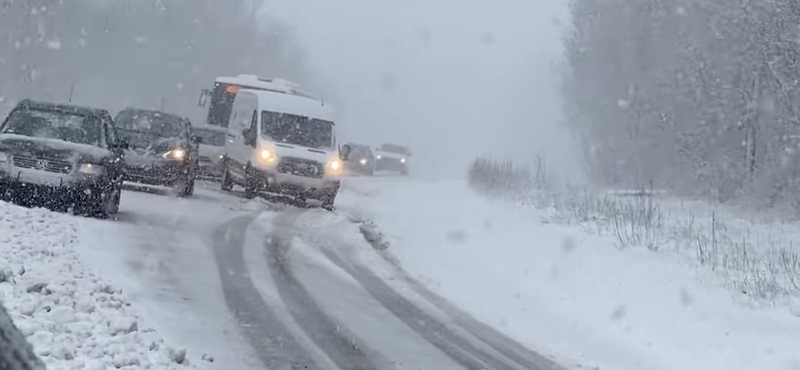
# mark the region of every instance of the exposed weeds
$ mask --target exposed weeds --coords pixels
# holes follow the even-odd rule
[[[757,235],[752,235],[749,227],[730,228],[716,211],[707,215],[693,214],[686,215],[682,201],[680,209],[672,210],[662,208],[668,199],[659,200],[659,196],[652,186],[634,191],[599,195],[574,186],[569,186],[562,192],[554,191],[547,177],[543,160],[537,159],[537,169],[533,171],[509,162],[496,162],[484,157],[474,162],[469,172],[469,183],[477,191],[487,196],[507,200],[548,210],[553,221],[568,224],[578,224],[589,232],[614,237],[618,248],[645,247],[654,252],[662,251],[666,245],[674,245],[672,251],[694,259],[697,264],[714,272],[737,292],[757,301],[773,302],[785,298],[800,297],[800,256],[793,246],[793,241],[783,241],[781,237],[773,238],[769,235],[760,235],[766,240],[759,240]]]

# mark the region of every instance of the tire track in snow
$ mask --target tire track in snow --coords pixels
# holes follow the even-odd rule
[[[218,227],[214,233],[214,249],[218,263],[220,276],[223,286],[223,292],[229,308],[238,320],[241,328],[267,369],[320,369],[311,356],[297,342],[278,319],[256,289],[247,271],[244,259],[244,242],[246,230],[255,217],[251,215],[236,218]]]
[[[270,270],[279,294],[300,326],[307,334],[336,364],[342,370],[362,370],[395,369],[393,365],[379,354],[370,350],[351,333],[347,332],[345,328],[324,312],[298,280],[291,268],[291,263],[288,256],[293,235],[292,225],[296,216],[287,212],[278,217],[275,221],[271,237],[267,242],[265,256],[269,260]]]
[[[474,318],[450,302],[430,291],[417,281],[405,275],[403,281],[416,293],[438,308],[445,312],[461,327],[504,356],[522,365],[527,369],[538,370],[565,370],[553,361],[527,348],[493,328]]]
[[[387,309],[426,340],[466,369],[475,370],[484,370],[488,369],[497,370],[548,370],[531,362],[503,355],[506,359],[498,357],[480,348],[455,332],[445,324],[433,317],[398,293],[365,266],[346,263],[338,254],[324,247],[322,251],[328,259],[351,275],[363,288]]]

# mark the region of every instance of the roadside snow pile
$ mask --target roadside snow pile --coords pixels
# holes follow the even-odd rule
[[[646,242],[650,236],[644,226],[631,233],[612,225],[622,225],[622,219],[610,219],[608,232],[598,233],[589,222],[563,226],[555,222],[558,212],[493,202],[478,195],[463,181],[428,183],[410,180],[382,179],[360,179],[347,185],[337,201],[339,210],[356,218],[372,220],[391,244],[387,251],[396,258],[404,269],[441,295],[480,319],[546,355],[554,355],[563,365],[604,370],[720,370],[725,369],[800,370],[800,319],[781,308],[751,309],[733,299],[730,291],[722,286],[720,276],[705,268],[692,268],[675,253],[655,253],[645,248],[621,248],[619,235],[632,242]],[[637,225],[654,225],[661,221],[642,203],[641,212],[635,211]]]
[[[26,209],[0,201],[0,299],[17,325],[50,370],[69,369],[103,369],[114,368],[137,369],[187,369],[184,350],[170,348],[154,335],[154,330],[145,328],[129,308],[129,304],[120,292],[107,284],[82,263],[75,250],[79,223],[91,220],[54,213],[40,209]]]

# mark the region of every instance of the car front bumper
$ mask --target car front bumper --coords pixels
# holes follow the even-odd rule
[[[61,175],[53,174],[41,171],[19,170],[12,171],[0,171],[0,198],[17,203],[45,206],[66,206],[78,203],[85,203],[98,199],[100,195],[108,191],[109,184],[100,178],[69,174]]]
[[[408,165],[404,162],[398,159],[388,158],[381,158],[376,160],[376,170],[402,171],[406,170]]]
[[[200,161],[198,167],[197,178],[205,180],[212,180],[217,181],[221,179],[222,175],[222,166],[218,163]]]
[[[293,196],[299,196],[314,199],[319,199],[332,196],[336,194],[340,186],[340,178],[331,176],[325,176],[321,178],[314,178],[278,172],[274,170],[253,169],[251,174],[259,184],[259,188],[267,192]]]
[[[180,180],[186,180],[190,173],[188,162],[168,162],[155,162],[144,164],[128,165],[125,169],[125,181],[148,185],[163,186],[171,186],[175,184]]]

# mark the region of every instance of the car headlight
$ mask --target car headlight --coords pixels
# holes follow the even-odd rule
[[[82,164],[79,168],[79,172],[83,174],[89,175],[93,175],[97,176],[106,174],[106,169],[103,165],[89,164]]]
[[[3,152],[0,152],[0,162],[6,162],[8,160],[8,156],[7,153]]]
[[[268,149],[261,149],[259,153],[259,158],[264,161],[269,162],[273,162],[277,159],[277,155]]]
[[[368,159],[361,159],[360,162],[362,165],[366,165],[368,161],[366,160]]]
[[[337,171],[341,168],[341,161],[337,160],[334,160],[329,163],[329,166],[332,170]]]
[[[163,154],[162,157],[166,158],[170,158],[178,160],[183,160],[186,156],[186,152],[184,149],[180,148],[176,148],[169,151]]]
[[[376,159],[380,159],[383,157],[381,155],[377,155],[376,158]]]
[[[401,163],[405,163],[406,161],[406,159],[405,158],[401,158],[400,161]]]

